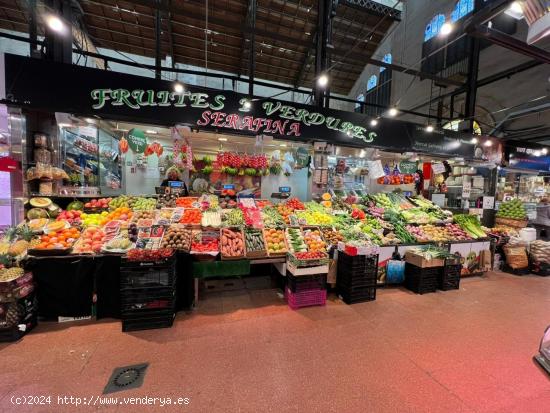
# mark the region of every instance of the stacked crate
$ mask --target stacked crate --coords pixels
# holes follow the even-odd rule
[[[25,273],[19,267],[16,271],[20,271],[22,274],[12,278],[8,273],[4,279],[6,280],[0,282],[0,342],[9,342],[18,340],[35,327],[37,323],[37,302],[34,287],[32,273],[29,272]],[[4,269],[1,271],[13,271],[10,269]]]
[[[339,295],[346,304],[352,304],[362,302],[376,300],[377,275],[378,269],[378,255],[361,255],[351,256],[343,252],[339,252],[338,256],[336,288]]]
[[[171,327],[175,316],[176,286],[176,262],[174,257],[156,262],[141,262],[123,261],[121,268],[121,295],[120,293],[122,326],[122,331],[132,331],[167,327]]]
[[[460,282],[462,266],[460,257],[447,258],[445,261],[445,264],[440,274],[439,284],[438,288],[443,291],[455,289],[459,289],[460,285]]]
[[[290,308],[295,310],[296,309],[309,306],[321,306],[326,304],[327,293],[326,286],[327,273],[319,274],[295,275],[289,271],[287,274],[287,284],[285,290],[285,297]]]
[[[422,294],[436,292],[439,285],[439,280],[440,280],[443,267],[420,267],[407,262],[405,266],[405,284],[406,288],[418,294]]]

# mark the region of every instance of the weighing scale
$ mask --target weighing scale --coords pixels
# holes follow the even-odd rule
[[[540,344],[539,349],[539,353],[532,358],[550,375],[550,326],[548,326],[545,331]]]
[[[283,186],[279,187],[279,192],[275,192],[271,194],[271,198],[278,199],[286,199],[290,197],[291,193],[291,187],[289,186]]]

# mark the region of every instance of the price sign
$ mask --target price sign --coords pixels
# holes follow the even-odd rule
[[[463,182],[462,193],[462,198],[467,199],[469,199],[471,194],[471,186],[472,188],[471,182],[469,179],[465,179]]]
[[[445,167],[443,163],[437,162],[439,163],[436,163],[432,164],[432,169],[434,174],[440,174],[445,172],[446,171]]]
[[[418,168],[417,169],[417,164],[416,162],[406,161],[401,161],[398,166],[401,173],[406,174],[414,174]]]
[[[139,129],[135,128],[128,131],[128,144],[131,150],[135,153],[144,153],[145,149],[147,145],[147,140],[144,132]]]
[[[484,196],[483,199],[483,209],[494,209],[495,201],[495,197],[491,196]]]

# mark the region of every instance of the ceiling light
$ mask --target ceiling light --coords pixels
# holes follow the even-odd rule
[[[541,151],[542,154],[545,155],[548,153],[548,149],[547,148],[543,148]]]
[[[543,154],[541,152],[540,150],[536,150],[534,153],[534,156],[539,157]]]
[[[370,121],[370,125],[374,127],[375,126],[377,126],[378,122],[378,120],[377,119],[373,119]]]
[[[484,146],[490,147],[491,145],[492,147],[493,142],[490,140],[486,140],[488,141],[484,142]]]
[[[425,129],[426,132],[430,133],[434,131],[434,127],[431,125],[427,125]]]
[[[217,141],[225,142],[229,139],[222,137],[221,137],[217,139],[219,140]]]
[[[322,74],[317,80],[317,82],[318,86],[322,87],[326,87],[328,83],[329,79],[327,75],[326,74]]]
[[[252,104],[249,100],[245,100],[243,104],[243,108],[248,110],[249,109],[251,108]]]
[[[351,137],[352,135],[352,131],[350,130],[349,129],[346,133],[347,135]]]
[[[510,6],[505,12],[505,14],[509,15],[515,19],[520,20],[524,17],[524,15],[521,4],[519,1],[514,1]]]
[[[182,93],[184,91],[184,87],[181,83],[177,82],[174,85],[174,91],[177,93]]]
[[[60,33],[65,31],[65,25],[62,20],[58,17],[54,15],[50,15],[46,17],[46,21],[47,23],[49,28],[54,31]]]
[[[146,130],[146,133],[149,134],[157,134],[158,132],[154,130]]]
[[[473,144],[477,144],[478,143],[478,139],[474,137],[473,137],[470,142]]]
[[[287,147],[287,144],[286,143],[282,143],[281,145],[280,143],[280,147]]]
[[[390,117],[395,117],[397,115],[398,111],[395,107],[393,107],[389,109],[387,113]]]
[[[448,35],[453,31],[453,27],[451,23],[445,22],[441,27],[439,34],[443,36],[447,36]]]

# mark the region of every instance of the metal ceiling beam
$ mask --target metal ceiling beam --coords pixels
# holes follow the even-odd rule
[[[396,21],[401,21],[401,12],[395,8],[384,5],[378,2],[373,1],[369,0],[341,0],[341,4],[348,6],[357,10],[367,10],[368,12],[377,14],[379,16],[387,16]]]
[[[155,79],[161,79],[162,72],[161,69],[161,35],[162,31],[161,26],[162,21],[161,18],[161,10],[157,7],[155,10],[155,69]],[[157,0],[157,6],[161,1]]]

